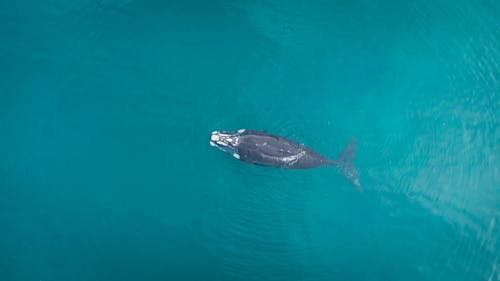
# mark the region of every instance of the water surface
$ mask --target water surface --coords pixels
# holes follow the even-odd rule
[[[131,1],[57,0],[41,2],[23,0],[0,3],[0,70],[0,280],[473,280],[500,280],[500,31],[500,1],[286,1],[210,1]],[[246,165],[208,146],[210,131],[241,128],[267,130],[299,141],[334,159],[353,135],[358,137],[357,165],[365,191],[359,194],[334,168],[299,171],[284,171]]]

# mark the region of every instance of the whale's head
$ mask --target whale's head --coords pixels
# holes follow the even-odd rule
[[[212,131],[210,139],[210,145],[216,147],[221,150],[232,155],[234,157],[238,159],[240,158],[238,151],[239,138],[241,134],[246,130],[241,129],[236,131],[221,131],[223,132],[216,131]]]

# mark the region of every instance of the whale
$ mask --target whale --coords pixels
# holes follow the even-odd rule
[[[210,136],[210,145],[217,148],[222,151],[231,155],[238,160],[255,165],[280,168],[285,169],[308,169],[322,167],[333,166],[337,167],[349,182],[361,192],[362,188],[357,170],[353,163],[355,157],[357,144],[357,140],[354,136],[340,154],[338,158],[334,160],[324,156],[303,144],[281,136],[270,134],[264,131],[240,129],[232,131],[213,131]]]

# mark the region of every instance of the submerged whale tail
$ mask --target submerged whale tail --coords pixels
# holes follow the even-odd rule
[[[348,180],[351,184],[359,190],[362,191],[362,189],[359,178],[357,170],[353,163],[355,156],[357,143],[357,139],[354,137],[345,147],[341,153],[337,161],[336,160],[337,167]]]

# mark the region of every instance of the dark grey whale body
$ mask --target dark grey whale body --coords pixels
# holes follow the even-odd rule
[[[362,189],[357,171],[353,164],[356,150],[356,138],[352,139],[342,152],[337,160],[335,161],[325,157],[304,145],[280,136],[269,134],[263,131],[247,130],[242,129],[237,131],[225,131],[221,132],[217,131],[212,132],[210,144],[229,154],[238,159],[251,164],[289,169],[305,169],[328,166],[336,166],[344,175],[355,188]]]

